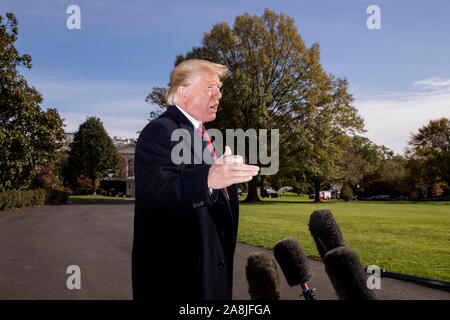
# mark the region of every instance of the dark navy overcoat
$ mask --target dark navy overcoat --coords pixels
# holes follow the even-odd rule
[[[227,300],[232,298],[233,262],[238,226],[239,210],[238,203],[237,186],[233,185],[225,189],[215,190],[211,193],[207,186],[207,179],[212,160],[210,152],[200,152],[194,146],[200,144],[203,151],[206,146],[206,141],[202,141],[201,135],[177,107],[170,105],[162,115],[148,124],[142,131],[137,142],[135,154],[135,173],[136,193],[132,261],[133,299],[208,300]],[[180,137],[179,132],[185,135]]]

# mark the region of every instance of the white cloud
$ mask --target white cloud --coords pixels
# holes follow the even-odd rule
[[[412,134],[416,133],[419,128],[427,124],[429,120],[436,119],[443,117],[450,117],[450,79],[433,78],[416,81],[412,85],[421,87],[420,91],[400,92],[390,92],[372,96],[366,96],[356,97],[356,105],[365,120],[366,128],[368,131],[365,135],[377,144],[382,144],[390,148],[399,154],[403,154],[404,150]]]
[[[426,79],[413,82],[414,87],[415,86],[421,86],[426,89],[438,88],[443,87],[450,87],[450,79],[442,79],[438,77],[434,77],[432,78]]]

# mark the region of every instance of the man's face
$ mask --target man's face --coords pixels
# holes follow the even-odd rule
[[[197,120],[203,122],[201,123],[212,121],[216,118],[216,114],[221,96],[220,90],[222,83],[216,73],[205,73],[194,77],[192,84],[186,87],[186,95],[184,103],[185,109],[189,114]]]

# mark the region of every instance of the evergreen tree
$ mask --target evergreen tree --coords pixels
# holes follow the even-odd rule
[[[18,21],[12,13],[6,13],[6,21],[0,15],[0,190],[25,189],[43,168],[49,166],[54,160],[64,137],[63,122],[56,109],[51,108],[46,111],[41,110],[40,105],[43,100],[42,96],[34,87],[30,87],[25,79],[19,72],[18,67],[23,67],[31,69],[31,56],[26,54],[20,55],[15,47],[15,43],[18,37]]]
[[[89,117],[85,122],[80,125],[78,130],[74,135],[74,139],[70,146],[69,159],[69,167],[73,176],[78,177],[86,177],[90,179],[92,183],[92,194],[96,194],[96,183],[98,179],[105,177],[109,173],[116,175],[120,174],[122,167],[122,161],[111,139],[104,128],[102,123],[99,118],[93,117]]]

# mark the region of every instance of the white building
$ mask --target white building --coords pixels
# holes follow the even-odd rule
[[[121,156],[123,165],[123,174],[121,180],[126,182],[126,197],[135,197],[135,188],[134,167],[135,143],[131,141],[131,143],[123,145],[121,144],[118,148],[116,145],[119,155]]]

